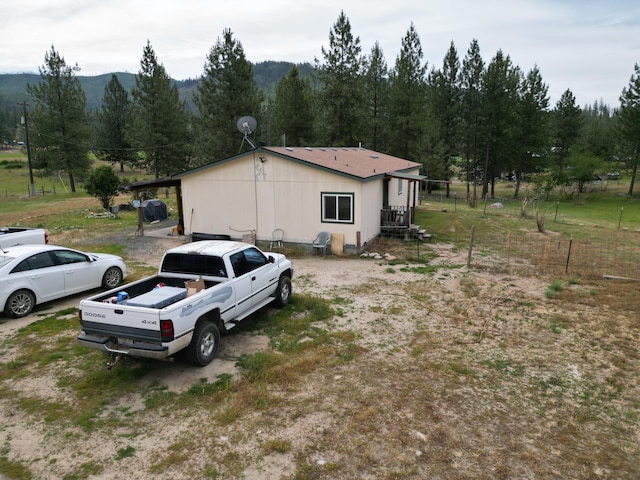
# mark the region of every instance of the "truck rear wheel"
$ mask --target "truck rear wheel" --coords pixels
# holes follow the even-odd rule
[[[197,325],[190,343],[186,350],[186,360],[193,365],[202,366],[208,365],[214,358],[217,351],[220,339],[220,334],[219,330],[215,324],[207,322],[202,322]]]

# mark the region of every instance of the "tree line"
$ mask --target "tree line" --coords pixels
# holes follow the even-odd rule
[[[348,17],[342,11],[329,32],[328,47],[323,47],[311,73],[303,76],[295,64],[276,84],[275,91],[267,96],[258,86],[240,41],[226,28],[207,54],[202,77],[194,82],[193,109],[187,108],[149,41],[143,49],[139,71],[130,90],[125,89],[114,74],[104,90],[101,109],[87,113],[86,97],[76,76],[78,65],[69,66],[52,45],[39,69],[41,83],[26,86],[30,99],[30,148],[35,169],[66,172],[73,192],[77,177],[85,179],[91,167],[89,152],[115,165],[143,168],[157,177],[171,175],[238,154],[242,138],[235,125],[241,116],[253,116],[259,121],[256,131],[251,133],[254,144],[298,146],[359,146],[421,163],[427,179],[448,185],[455,176],[465,180],[470,198],[478,185],[481,197],[492,196],[496,179],[507,174],[515,183],[515,197],[519,196],[522,179],[533,179],[539,191],[559,186],[581,190],[596,174],[625,167],[632,177],[628,194],[633,194],[640,150],[640,68],[636,64],[628,86],[622,90],[618,109],[599,103],[580,109],[570,89],[551,107],[547,87],[537,66],[524,73],[501,49],[486,63],[474,39],[462,59],[452,41],[440,67],[430,66],[423,56],[420,36],[411,22],[393,66],[389,66],[378,42],[364,55],[359,37],[353,34]]]

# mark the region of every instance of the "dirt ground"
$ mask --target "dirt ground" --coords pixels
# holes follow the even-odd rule
[[[213,441],[220,455],[245,455],[250,458],[239,472],[228,471],[212,478],[275,479],[310,478],[633,478],[639,472],[617,457],[611,461],[596,443],[600,435],[586,432],[593,425],[576,421],[580,392],[589,385],[608,385],[595,379],[616,368],[585,330],[565,324],[605,313],[621,326],[637,322],[637,311],[603,307],[589,284],[572,286],[574,308],[566,308],[544,294],[550,281],[465,269],[465,252],[455,252],[451,245],[433,244],[428,247],[438,255],[430,264],[441,267],[433,274],[379,260],[352,257],[307,257],[294,259],[293,291],[337,300],[343,309],[327,328],[356,332],[358,347],[367,352],[357,364],[310,378],[294,394],[301,404],[277,415],[276,427],[257,418],[234,428],[221,429]],[[154,454],[171,446],[173,440],[207,419],[145,418],[146,434],[127,441],[126,432],[102,433],[74,440],[71,432],[57,432],[4,401],[0,406],[0,445],[4,445],[9,459],[26,463],[36,478],[63,478],[76,462],[77,449],[92,449],[112,466],[91,479],[150,478],[198,478],[193,469],[205,461],[200,457],[193,458],[188,469],[176,467],[163,473],[149,473],[148,466]],[[204,379],[213,383],[221,373],[238,374],[237,357],[269,348],[269,340],[264,334],[244,333],[223,337],[217,359],[205,368],[194,368],[180,362],[167,362],[144,382],[164,385],[171,391],[181,393]],[[164,250],[184,240],[164,234],[131,240],[130,258],[156,266]],[[10,388],[47,397],[63,395],[59,387],[42,376],[22,379]],[[620,444],[629,463],[639,458],[640,429],[620,425],[628,431]],[[287,439],[292,450],[279,454],[258,454],[255,449],[270,436]],[[146,416],[142,396],[124,397],[106,409],[113,413],[126,404],[129,414]],[[18,328],[39,317],[9,320],[0,315],[0,344],[9,341]],[[636,416],[638,405],[631,409],[626,403],[639,392],[634,382],[615,401],[620,410]],[[100,452],[113,452],[128,442],[136,444],[136,456],[114,462]],[[332,449],[329,437],[345,435],[346,425],[351,425],[350,449]],[[48,305],[51,311],[77,305],[81,295]],[[301,456],[310,465],[308,475],[294,477]],[[637,344],[638,329],[624,329],[624,342]],[[627,355],[629,372],[638,372],[638,354]],[[565,471],[575,467],[571,456],[585,458],[582,471]],[[494,374],[508,377],[507,385],[493,388]],[[573,442],[561,440],[566,431],[582,429]],[[617,342],[605,326],[598,335],[613,345]],[[231,445],[239,433],[243,429],[246,445]],[[421,375],[425,384],[407,387]],[[573,395],[552,395],[562,387]],[[333,464],[338,473],[320,469]],[[529,418],[534,403],[541,410]],[[543,395],[531,393],[544,384]],[[312,411],[304,408],[305,403],[314,403]],[[55,446],[63,438],[64,451]]]

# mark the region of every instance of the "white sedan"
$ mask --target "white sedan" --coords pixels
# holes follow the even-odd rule
[[[126,276],[126,267],[121,257],[109,254],[88,253],[53,245],[19,245],[0,250],[0,308],[3,308],[6,315],[12,317],[22,317],[30,313],[36,305],[70,295],[102,286],[107,289],[116,288]]]

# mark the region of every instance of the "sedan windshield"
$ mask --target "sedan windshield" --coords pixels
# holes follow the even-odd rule
[[[7,264],[13,260],[14,260],[14,257],[12,257],[5,255],[0,255],[0,267],[1,267]]]

